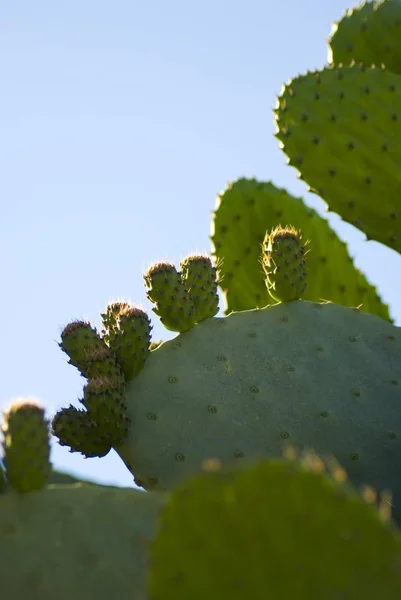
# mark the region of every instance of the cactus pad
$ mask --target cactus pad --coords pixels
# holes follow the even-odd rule
[[[52,421],[52,433],[58,438],[60,446],[68,446],[71,452],[77,452],[81,453],[87,458],[98,457],[102,457],[108,454],[111,449],[111,445],[109,441],[104,439],[97,425],[86,411],[79,410],[71,405],[67,408],[61,409],[57,412]]]
[[[181,279],[189,294],[190,300],[194,305],[195,309],[195,322],[198,323],[207,318],[215,316],[219,310],[219,299],[217,291],[216,270],[208,256],[198,255],[191,255],[181,262]]]
[[[89,417],[96,423],[98,431],[103,441],[108,441],[111,445],[123,443],[127,435],[130,420],[127,414],[127,409],[124,399],[125,383],[119,378],[96,377],[90,380],[84,389],[84,395],[82,402],[87,409]]]
[[[195,323],[195,307],[189,296],[188,292],[182,283],[180,275],[174,266],[168,263],[157,263],[150,268],[144,276],[145,285],[147,289],[147,298],[156,305],[153,310],[159,317],[164,326],[169,330],[181,332],[188,331]]]
[[[302,199],[291,195],[283,189],[278,188],[271,183],[242,178],[232,183],[219,195],[212,225],[212,240],[214,247],[213,253],[218,264],[219,284],[224,293],[227,306],[226,314],[236,311],[248,310],[275,302],[267,293],[261,259],[262,245],[266,232],[281,223],[291,223],[303,232],[304,238],[312,240],[313,247],[308,255],[308,265],[311,275],[305,292],[303,296],[306,300],[317,301],[324,299],[348,306],[360,306],[363,311],[376,314],[384,319],[390,320],[388,306],[382,303],[375,288],[368,282],[363,274],[354,266],[346,245],[331,228],[327,220],[323,218],[313,209],[306,206]]]
[[[399,142],[401,131],[401,77],[391,72],[377,68],[367,68],[354,65],[345,67],[329,68],[297,77],[287,84],[279,99],[276,115],[279,138],[292,166],[296,167],[304,181],[327,202],[329,209],[339,214],[347,221],[365,233],[369,239],[373,239],[401,252],[400,222],[401,214],[401,198],[399,191],[401,184],[401,146]]]
[[[296,301],[269,306],[264,309],[234,313],[227,317],[207,319],[188,332],[164,343],[152,352],[142,372],[127,387],[125,398],[132,423],[127,441],[116,449],[135,476],[137,484],[149,489],[169,489],[185,477],[197,472],[205,459],[217,458],[226,464],[257,456],[279,456],[288,442],[300,449],[311,447],[320,454],[335,456],[349,473],[351,479],[356,485],[371,484],[379,490],[390,489],[394,494],[395,514],[401,522],[401,483],[398,468],[401,458],[401,329],[374,316],[335,304]]]
[[[83,377],[89,378],[100,375],[107,376],[114,376],[119,372],[114,355],[104,340],[94,328],[88,322],[80,321],[74,321],[67,325],[61,333],[61,342],[59,345],[64,352],[68,355],[70,359],[69,363],[78,368]]]
[[[4,411],[2,430],[3,435],[4,463],[6,469],[7,481],[14,490],[20,493],[25,493],[41,489],[46,485],[51,470],[50,455],[50,445],[49,424],[45,416],[43,407],[35,401],[23,399],[12,403],[10,407]]]
[[[148,356],[151,342],[151,332],[152,328],[149,317],[143,310],[127,303],[119,304],[119,311],[113,310],[118,305],[114,304],[107,307],[106,312],[102,315],[104,326],[104,339],[113,351],[126,381],[133,379],[142,369]]]
[[[397,0],[377,0],[362,3],[353,9],[346,12],[338,22],[334,23],[329,41],[329,53],[328,62],[338,64],[349,64],[353,61],[369,66],[373,64],[379,66],[383,64],[391,71],[401,74],[401,44],[400,40],[401,24],[401,2]]]
[[[374,600],[378,598],[397,600],[401,597],[401,536],[398,530],[381,519],[379,511],[365,502],[344,484],[316,470],[308,470],[290,462],[269,461],[238,472],[217,472],[199,475],[173,492],[162,515],[156,538],[151,548],[152,559],[149,591],[153,600],[221,599],[284,600],[292,599],[303,600],[339,599],[346,600]]]
[[[145,493],[135,490],[83,484],[50,486],[39,493],[27,494],[22,500],[9,493],[0,496],[0,550],[1,584],[5,598],[16,600],[82,600],[86,599],[107,600],[114,598],[121,600],[148,600],[146,581],[149,542],[154,530],[157,516],[163,505],[163,495]]]
[[[305,291],[307,283],[306,278],[306,270],[305,247],[302,241],[302,236],[291,226],[283,227],[279,226],[266,234],[263,245],[263,267],[267,277],[266,283],[270,296],[277,301],[287,302],[300,299]]]

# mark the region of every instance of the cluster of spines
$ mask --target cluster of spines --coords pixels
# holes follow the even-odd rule
[[[144,276],[144,280],[147,291],[147,297],[155,305],[153,311],[157,314],[165,327],[170,330],[182,333],[189,330],[196,324],[207,318],[215,316],[219,309],[218,302],[216,269],[212,264],[209,257],[202,255],[192,255],[185,258],[180,265],[181,271],[177,271],[174,265],[164,262],[157,263],[151,266]]]
[[[50,455],[50,438],[49,423],[45,416],[44,408],[35,400],[23,399],[13,402],[3,413],[3,419],[2,430],[5,474],[0,464],[0,491],[6,487],[6,483],[10,485],[12,489],[21,494],[39,490],[46,486],[51,470]]]

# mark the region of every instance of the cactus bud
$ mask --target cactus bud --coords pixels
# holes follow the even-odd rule
[[[127,436],[130,422],[127,412],[127,407],[124,401],[124,384],[121,378],[98,377],[91,379],[84,389],[84,397],[82,401],[88,411],[89,416],[96,424],[99,432],[103,440],[107,440],[112,446],[117,445],[123,442]]]
[[[263,244],[263,250],[262,265],[267,277],[266,282],[267,288],[271,297],[277,301],[282,302],[289,302],[301,298],[306,288],[305,247],[302,242],[301,234],[292,226],[287,226],[283,228],[279,226],[266,233]]]
[[[97,457],[102,457],[108,454],[111,448],[111,444],[103,439],[97,426],[86,411],[81,411],[71,405],[69,407],[59,410],[54,417],[52,423],[52,434],[58,437],[60,446],[68,446],[71,452],[81,452],[86,458]]]
[[[147,298],[155,304],[154,312],[159,316],[161,321],[166,328],[172,331],[183,332],[187,331],[193,327],[195,323],[195,307],[188,294],[175,267],[167,263],[159,263],[152,266],[144,276],[145,285],[147,288]]]
[[[219,297],[217,291],[217,283],[216,270],[208,256],[198,255],[192,255],[184,259],[181,263],[181,279],[189,295],[191,301],[195,307],[197,323],[207,318],[215,316],[219,310]]]
[[[15,402],[3,413],[4,420],[2,428],[3,433],[4,463],[8,482],[14,490],[20,493],[25,493],[38,490],[45,486],[51,471],[50,455],[49,424],[45,418],[44,409],[37,401],[23,399]]]

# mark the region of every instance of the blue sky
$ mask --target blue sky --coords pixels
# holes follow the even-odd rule
[[[309,194],[287,163],[275,137],[272,110],[283,82],[307,70],[322,67],[327,59],[327,38],[332,24],[350,4],[344,0],[223,1],[219,0],[154,2],[71,0],[67,3],[20,0],[4,3],[0,9],[0,72],[3,90],[0,99],[0,195],[1,199],[0,271],[3,289],[0,298],[2,321],[0,408],[17,396],[34,396],[43,402],[50,414],[80,397],[84,381],[56,345],[63,326],[75,318],[87,318],[98,327],[99,313],[111,299],[125,298],[148,308],[141,274],[153,262],[164,259],[177,263],[192,251],[210,251],[210,226],[217,193],[230,181],[242,176],[270,180],[301,196],[323,214],[326,204]],[[401,260],[396,253],[373,242],[366,243],[362,234],[333,215],[329,219],[341,237],[349,242],[351,254],[389,304],[397,325],[401,324],[401,283],[394,273],[400,272]],[[102,459],[85,460],[55,445],[53,455],[54,466],[107,483],[132,486],[132,478],[114,452]],[[171,337],[153,317],[154,339]]]

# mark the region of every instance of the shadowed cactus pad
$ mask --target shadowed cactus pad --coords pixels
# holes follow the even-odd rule
[[[333,25],[329,43],[330,47],[328,61],[338,64],[349,64],[353,61],[369,66],[373,64],[379,66],[383,64],[391,71],[401,74],[401,43],[400,39],[401,25],[401,2],[397,0],[376,0],[362,3],[345,13],[340,20]]]
[[[100,429],[90,416],[87,411],[79,410],[75,407],[71,405],[69,407],[58,410],[52,421],[52,432],[58,439],[60,445],[69,447],[71,452],[77,452],[81,453],[87,458],[98,457],[102,457],[108,454],[111,449],[110,441],[103,439]]]
[[[173,265],[166,263],[157,263],[150,268],[144,276],[144,280],[147,291],[147,298],[156,305],[153,310],[159,317],[166,329],[183,332],[189,330],[195,323],[195,306],[181,280],[180,274]]]
[[[126,381],[133,379],[140,371],[144,365],[149,353],[149,347],[151,343],[151,332],[152,328],[148,315],[141,309],[127,303],[115,303],[108,306],[105,313],[102,316],[104,327],[103,331],[105,340],[114,353]]]
[[[77,484],[49,486],[46,490],[19,498],[9,492],[0,496],[0,550],[1,584],[5,598],[16,600],[93,600],[109,600],[113,598],[120,600],[149,600],[146,588],[146,576],[148,561],[148,545],[153,534],[157,516],[163,505],[163,495],[145,493],[135,490],[92,485]]]
[[[181,262],[181,279],[185,287],[188,291],[190,299],[195,308],[195,322],[198,323],[207,318],[215,316],[219,310],[219,299],[217,291],[216,270],[208,256],[198,255],[191,255]]]
[[[266,283],[270,296],[277,301],[286,302],[292,301],[301,298],[306,288],[307,283],[306,276],[305,256],[306,254],[301,235],[291,226],[283,227],[279,226],[266,234],[263,245],[263,267],[267,277]]]
[[[88,322],[82,321],[73,321],[64,328],[61,334],[61,342],[59,346],[70,358],[69,363],[78,368],[83,377],[88,378],[101,375],[104,376],[114,376],[119,373],[119,369],[112,351],[107,345],[105,341],[93,327]]]
[[[84,395],[82,402],[87,409],[89,417],[96,423],[98,432],[103,440],[108,442],[112,445],[122,443],[127,436],[130,420],[127,414],[127,407],[124,400],[125,385],[121,378],[117,378],[98,377],[90,380],[84,389]]]
[[[164,343],[152,352],[142,372],[128,385],[125,398],[132,423],[127,441],[116,449],[135,476],[137,483],[148,489],[168,489],[187,476],[200,470],[204,459],[217,458],[226,464],[257,456],[279,456],[288,442],[300,449],[312,447],[317,453],[334,455],[349,473],[351,480],[357,484],[371,484],[379,490],[390,489],[394,494],[395,515],[401,521],[401,481],[398,468],[401,458],[401,330],[375,316],[334,304],[294,301],[204,321],[190,331]]]
[[[391,524],[382,521],[376,508],[368,505],[354,492],[331,477],[282,461],[270,461],[238,472],[218,472],[199,475],[173,492],[163,513],[151,551],[150,594],[153,600],[203,600],[207,599],[298,600],[375,600],[379,598],[398,600],[401,596],[401,535]]]
[[[21,494],[41,489],[46,485],[51,470],[50,455],[50,439],[49,424],[45,416],[44,408],[35,401],[22,399],[11,404],[9,408],[4,411],[2,428],[3,438],[4,462],[8,482],[13,489]]]

